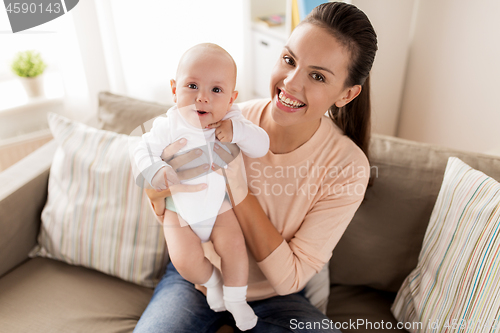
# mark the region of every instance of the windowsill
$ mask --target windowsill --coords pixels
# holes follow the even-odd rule
[[[0,94],[3,96],[0,99],[0,143],[3,144],[26,139],[27,141],[31,135],[39,136],[44,134],[48,129],[47,116],[47,112],[54,112],[59,113],[63,112],[63,103],[64,89],[62,83],[61,77],[58,72],[46,72],[43,77],[44,87],[44,95],[37,98],[29,98],[26,93],[23,86],[20,81],[16,78],[10,80],[0,81]]]
[[[2,97],[0,100],[0,114],[15,112],[26,107],[35,107],[44,106],[52,104],[59,104],[62,102],[64,94],[64,90],[60,74],[56,72],[46,72],[43,77],[44,89],[44,96],[33,98],[28,97],[19,79],[17,78],[0,82],[0,90]]]
[[[43,129],[43,128],[32,132],[25,133],[20,135],[5,139],[0,139],[0,147],[19,143],[20,142],[27,142],[47,137],[52,136],[51,130],[48,128]]]
[[[58,106],[62,104],[63,100],[62,96],[60,97],[54,97],[50,98],[46,96],[35,98],[30,98],[22,103],[19,103],[10,107],[4,108],[0,105],[0,115],[13,114],[19,112],[28,108],[38,108],[43,107]]]

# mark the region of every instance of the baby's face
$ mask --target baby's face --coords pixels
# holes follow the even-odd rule
[[[198,128],[204,128],[210,124],[220,121],[227,113],[231,107],[237,95],[237,91],[234,91],[236,76],[234,65],[228,56],[220,51],[208,48],[202,48],[190,51],[182,60],[177,72],[177,81],[171,81],[174,100],[177,104],[182,116],[192,125]]]

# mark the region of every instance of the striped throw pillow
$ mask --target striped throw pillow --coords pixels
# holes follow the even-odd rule
[[[38,245],[29,256],[42,256],[94,269],[143,286],[154,287],[160,279],[168,257],[162,227],[157,223],[148,199],[142,189],[134,183],[128,147],[141,138],[95,129],[50,112],[48,116],[50,129],[58,145],[50,171],[47,202],[42,213],[42,224],[38,238]]]
[[[448,161],[442,185],[427,228],[417,266],[405,280],[398,293],[392,309],[395,318],[406,323],[411,332],[497,332],[500,328],[500,184],[483,173],[473,169],[457,158],[451,157]]]

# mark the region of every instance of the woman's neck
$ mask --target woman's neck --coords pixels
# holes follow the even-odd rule
[[[322,119],[317,119],[316,121],[307,123],[302,123],[289,126],[281,126],[274,121],[271,114],[271,105],[268,105],[263,111],[260,122],[260,126],[268,133],[270,140],[270,149],[273,154],[284,154],[289,153],[300,147],[310,139],[319,127]]]

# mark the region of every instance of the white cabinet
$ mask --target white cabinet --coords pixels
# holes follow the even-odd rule
[[[252,64],[253,68],[252,75],[252,82],[253,80],[252,89],[253,97],[258,98],[270,97],[270,78],[271,72],[281,53],[285,44],[285,40],[276,38],[267,34],[253,30],[252,33]]]
[[[279,57],[291,31],[291,6],[292,0],[246,0],[246,7],[248,10],[248,18],[246,27],[248,34],[246,49],[250,56],[246,64],[249,82],[247,82],[250,88],[250,98],[266,98],[270,97],[270,78],[271,72]],[[286,15],[284,24],[274,27],[268,27],[263,22],[258,23],[258,18],[277,14]]]

